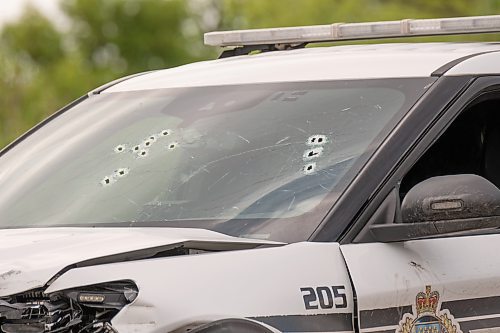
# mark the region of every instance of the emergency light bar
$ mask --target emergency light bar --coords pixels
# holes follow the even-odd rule
[[[400,37],[444,35],[499,32],[500,32],[500,15],[434,19],[406,19],[399,21],[371,22],[367,23],[338,23],[327,25],[245,30],[238,30],[234,31],[205,33],[204,38],[205,45],[218,46],[240,46],[257,45],[300,44],[314,42],[319,42]]]

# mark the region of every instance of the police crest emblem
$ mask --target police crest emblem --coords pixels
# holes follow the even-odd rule
[[[431,286],[426,286],[425,292],[419,292],[416,296],[413,313],[406,313],[399,323],[396,333],[462,333],[459,324],[447,309],[440,309],[439,296],[440,298],[439,292],[431,290]]]

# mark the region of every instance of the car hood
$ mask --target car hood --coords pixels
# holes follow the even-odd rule
[[[136,260],[153,256],[180,247],[200,250],[217,251],[246,249],[264,246],[276,246],[282,243],[261,240],[237,238],[211,231],[200,229],[176,228],[26,228],[22,229],[8,229],[0,230],[0,296],[6,296],[44,286],[48,284],[62,273],[72,268],[114,262]]]

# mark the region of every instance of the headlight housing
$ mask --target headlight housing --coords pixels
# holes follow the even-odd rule
[[[47,332],[58,333],[68,332],[91,333],[106,333],[115,332],[110,323],[113,317],[125,306],[134,301],[138,294],[138,287],[132,281],[116,281],[81,287],[46,294],[41,290],[36,290],[0,299],[0,331],[4,333],[43,333]]]

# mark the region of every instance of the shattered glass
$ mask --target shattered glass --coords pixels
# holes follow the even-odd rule
[[[385,136],[423,93],[433,78],[362,80],[335,82],[310,82],[168,89],[99,94],[91,97],[56,118],[0,157],[0,226],[114,225],[195,227],[210,229],[236,236],[291,241],[307,239],[362,165]]]

